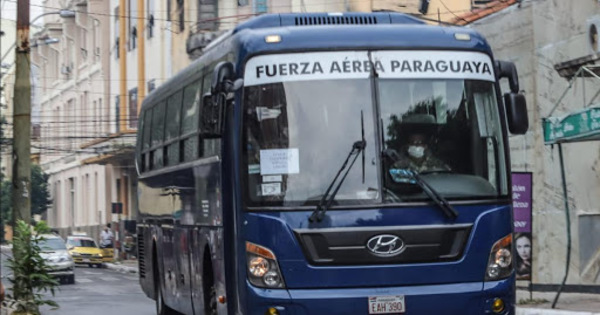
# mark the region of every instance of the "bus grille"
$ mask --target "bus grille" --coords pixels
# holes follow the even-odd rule
[[[456,224],[448,226],[412,226],[408,227],[398,226],[361,228],[323,229],[297,229],[295,233],[302,246],[307,260],[313,265],[352,265],[385,264],[431,263],[447,261],[455,261],[461,258],[472,228],[472,224]],[[383,235],[399,237],[403,249],[399,254],[389,256],[374,254],[367,248],[367,244],[370,240]]]
[[[295,17],[295,25],[299,26],[308,25],[334,25],[338,24],[359,25],[377,24],[377,18],[370,16],[306,16],[304,17]]]
[[[139,277],[141,278],[145,278],[146,267],[145,264],[145,247],[144,234],[142,229],[140,229],[138,233],[137,239],[138,255],[138,261]]]

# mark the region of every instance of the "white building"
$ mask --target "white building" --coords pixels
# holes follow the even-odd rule
[[[65,235],[74,230],[87,231],[91,236],[98,237],[99,227],[113,220],[110,211],[110,203],[117,200],[116,194],[111,188],[113,168],[109,166],[83,164],[84,160],[96,156],[101,152],[108,152],[114,149],[106,146],[102,151],[85,149],[85,145],[103,138],[115,132],[114,124],[109,123],[115,118],[108,103],[109,97],[109,71],[108,63],[110,51],[107,31],[109,27],[108,4],[102,0],[70,1],[67,8],[62,6],[62,1],[48,0],[44,3],[45,14],[60,8],[75,11],[75,17],[62,17],[57,14],[46,15],[44,22],[44,30],[36,35],[36,38],[55,38],[59,40],[59,44],[49,45],[39,45],[31,49],[31,61],[40,68],[39,82],[41,87],[41,108],[40,112],[41,140],[38,146],[42,168],[50,175],[49,185],[53,203],[47,214],[48,223]]]

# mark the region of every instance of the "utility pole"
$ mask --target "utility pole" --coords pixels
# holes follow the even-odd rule
[[[138,19],[137,24],[138,32],[138,99],[137,97],[138,103],[137,102],[138,120],[139,118],[139,113],[141,109],[141,105],[145,97],[146,84],[145,83],[145,37],[146,35],[145,18],[144,0],[138,0],[137,4],[138,10]],[[139,127],[139,121],[138,124]]]
[[[18,219],[30,223],[31,217],[31,167],[30,144],[31,122],[30,118],[31,108],[30,54],[29,39],[30,7],[29,0],[19,0],[17,3],[17,34],[16,58],[15,62],[16,68],[16,74],[14,87],[13,116],[13,148],[12,193],[13,227]]]
[[[126,27],[127,27],[125,15],[126,15],[126,0],[119,0],[119,55],[120,91],[119,114],[119,131],[122,132],[126,131],[128,127],[127,120],[127,106],[128,102],[127,97],[127,86],[126,61],[127,57],[126,52],[126,38],[127,34]]]

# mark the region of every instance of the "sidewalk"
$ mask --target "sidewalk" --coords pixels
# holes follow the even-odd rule
[[[528,291],[522,290],[517,290],[517,315],[540,315],[544,314],[551,315],[600,315],[600,294],[566,293],[561,293],[555,309],[550,308],[557,292],[533,292],[533,302],[529,301],[530,295]]]
[[[136,260],[122,260],[124,261],[119,261],[111,263],[105,263],[105,266],[109,269],[124,273],[137,273],[138,271],[138,261]]]

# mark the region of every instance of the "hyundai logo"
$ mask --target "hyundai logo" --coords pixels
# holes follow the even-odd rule
[[[377,235],[369,239],[366,245],[367,249],[377,256],[384,257],[392,257],[397,255],[401,253],[405,247],[402,239],[397,236],[389,234],[384,234],[380,235]]]

